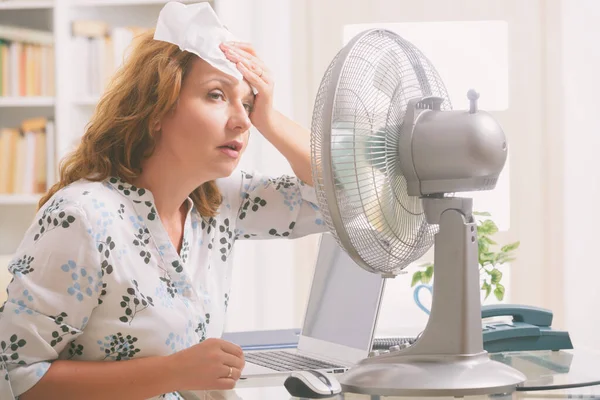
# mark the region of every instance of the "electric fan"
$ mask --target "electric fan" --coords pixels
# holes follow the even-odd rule
[[[472,214],[472,199],[452,196],[455,192],[493,189],[507,158],[507,143],[502,129],[488,113],[477,109],[478,93],[469,90],[470,110],[452,111],[446,90],[437,72],[424,55],[410,43],[391,31],[374,28],[355,36],[333,59],[322,80],[316,97],[312,123],[311,146],[312,175],[319,205],[329,229],[340,245],[362,268],[389,278],[397,275],[408,265],[422,256],[434,243],[435,279],[430,317],[423,333],[412,346],[365,358],[340,377],[343,391],[366,394],[408,396],[468,395],[512,392],[526,378],[520,372],[504,364],[491,360],[483,348],[478,259],[477,226]]]

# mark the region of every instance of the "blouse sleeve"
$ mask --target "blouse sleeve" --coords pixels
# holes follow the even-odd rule
[[[236,238],[241,239],[296,238],[310,234],[324,232],[326,228],[318,207],[314,189],[297,178],[286,175],[274,178],[257,173],[247,173],[240,170],[234,180],[233,191],[230,195],[239,199],[230,203],[237,207],[236,225]]]
[[[13,399],[30,389],[47,371],[51,363],[76,338],[81,334],[92,311],[98,305],[102,284],[102,271],[99,250],[94,244],[89,223],[83,210],[76,206],[63,204],[61,200],[54,200],[43,212],[39,212],[36,220],[28,230],[14,258],[9,264],[8,268],[13,277],[7,289],[8,299],[0,309],[0,399]]]

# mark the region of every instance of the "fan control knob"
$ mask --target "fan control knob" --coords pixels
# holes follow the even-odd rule
[[[402,348],[398,345],[394,345],[389,348],[390,352],[400,351],[401,349]]]
[[[470,107],[469,112],[472,114],[477,112],[478,110],[478,106],[477,102],[480,96],[480,94],[476,91],[474,89],[470,89],[467,94],[467,98],[469,99],[470,103]]]

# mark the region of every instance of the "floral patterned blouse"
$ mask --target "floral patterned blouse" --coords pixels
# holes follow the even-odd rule
[[[323,231],[325,227],[319,214],[313,188],[292,177],[284,176],[275,179],[237,171],[231,177],[217,181],[224,200],[215,218],[202,218],[190,200],[184,228],[182,249],[178,254],[158,216],[151,193],[114,177],[102,182],[78,181],[58,191],[38,212],[9,266],[13,279],[8,287],[8,299],[0,310],[0,400],[15,399],[40,380],[55,359],[120,361],[138,357],[168,355],[196,344],[208,337],[218,337],[222,335],[231,281],[233,244],[239,239],[292,238]],[[157,397],[163,399],[182,398],[176,392]]]

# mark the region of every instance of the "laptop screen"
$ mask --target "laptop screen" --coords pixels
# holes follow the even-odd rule
[[[322,236],[303,327],[301,335],[362,350],[369,351],[383,288],[383,279],[379,274],[371,273],[359,267],[345,251],[341,248],[330,234],[323,234]]]

